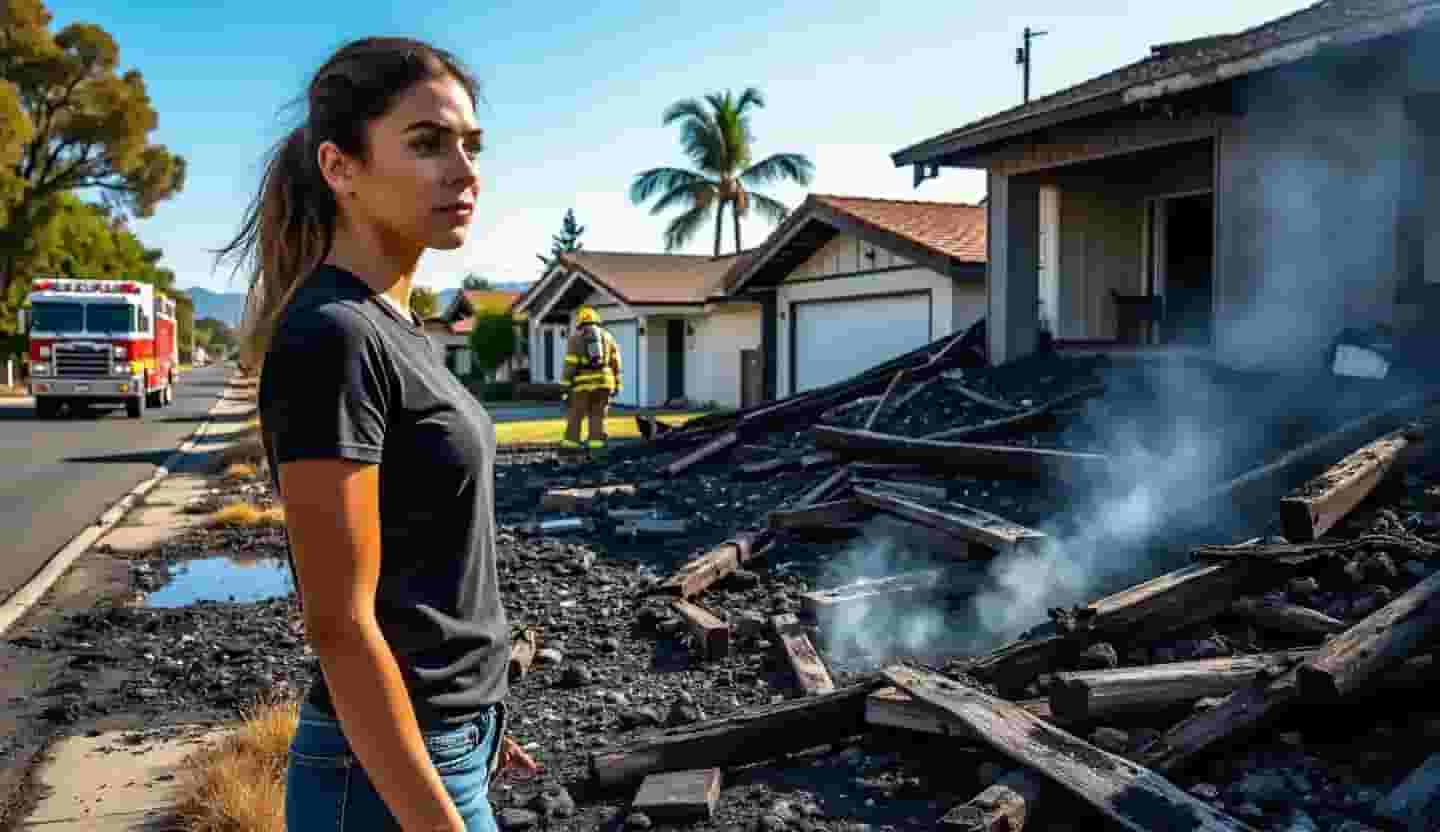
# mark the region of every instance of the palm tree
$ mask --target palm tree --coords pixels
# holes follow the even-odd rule
[[[639,172],[630,188],[630,199],[638,205],[657,193],[662,194],[651,208],[652,216],[679,206],[686,209],[669,224],[665,232],[666,252],[684,246],[699,228],[713,206],[715,213],[715,257],[720,255],[725,207],[729,206],[732,212],[736,253],[741,250],[740,219],[754,209],[774,223],[782,221],[790,210],[777,200],[751,190],[754,186],[789,180],[807,186],[813,177],[813,164],[802,154],[780,153],[752,165],[752,139],[748,111],[765,105],[762,94],[751,86],[736,99],[730,92],[706,95],[705,104],[695,99],[686,99],[671,105],[664,113],[663,125],[681,122],[683,150],[697,170],[662,167]]]

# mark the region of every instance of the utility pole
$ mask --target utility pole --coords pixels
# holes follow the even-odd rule
[[[1017,49],[1016,58],[1016,63],[1022,67],[1023,79],[1023,101],[1028,104],[1030,99],[1030,87],[1032,56],[1032,40],[1049,33],[1045,31],[1033,31],[1028,25],[1023,32],[1023,45]]]

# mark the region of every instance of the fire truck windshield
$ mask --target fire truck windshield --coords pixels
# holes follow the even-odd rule
[[[86,332],[100,334],[131,333],[134,325],[134,312],[132,307],[124,304],[107,303],[93,304],[48,301],[32,304],[32,330],[46,332]]]

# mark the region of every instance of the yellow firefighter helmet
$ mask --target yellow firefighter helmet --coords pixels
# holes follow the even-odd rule
[[[577,323],[581,325],[588,324],[597,324],[601,321],[595,310],[587,306],[580,309],[577,316]]]

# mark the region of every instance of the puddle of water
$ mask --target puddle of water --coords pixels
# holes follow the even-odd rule
[[[200,601],[212,601],[245,603],[285,596],[295,588],[286,560],[273,558],[239,559],[222,556],[181,561],[169,566],[170,581],[147,596],[145,605],[152,608],[171,608],[187,606]]]

